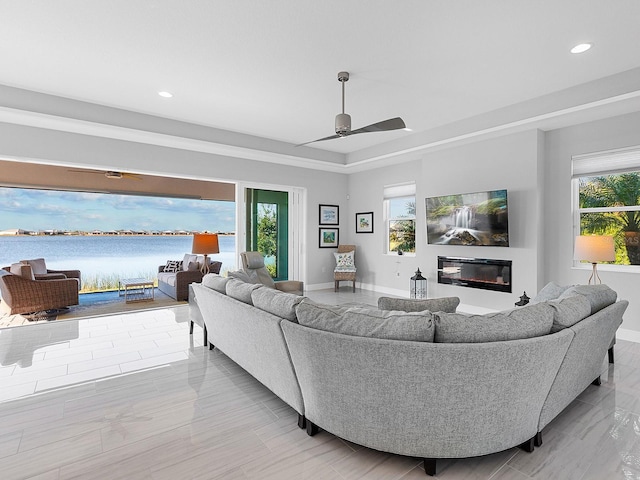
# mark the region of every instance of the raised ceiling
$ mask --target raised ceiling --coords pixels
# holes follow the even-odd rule
[[[340,112],[340,87],[336,72],[348,70],[346,111],[352,115],[354,128],[400,115],[412,130],[365,134],[288,150],[304,157],[309,147],[343,154],[346,162],[377,157],[375,152],[411,150],[442,138],[526,120],[535,128],[562,124],[561,117],[573,122],[637,108],[640,86],[630,87],[623,76],[631,71],[636,79],[640,70],[640,3],[636,0],[461,0],[457,1],[311,0],[241,1],[198,0],[98,1],[76,0],[11,0],[0,2],[0,84],[197,124],[293,145],[332,134],[335,115]],[[593,49],[579,55],[570,54],[570,48],[581,42],[593,42]],[[173,98],[160,98],[158,91],[171,91]],[[473,126],[462,130],[450,127],[466,123]],[[562,115],[549,113],[562,106]],[[468,121],[486,116],[487,122]],[[613,75],[613,82],[599,80]]]

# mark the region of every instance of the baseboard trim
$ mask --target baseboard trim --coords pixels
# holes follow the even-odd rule
[[[640,343],[640,332],[638,331],[620,328],[616,331],[616,338],[622,340],[630,341],[636,343]]]

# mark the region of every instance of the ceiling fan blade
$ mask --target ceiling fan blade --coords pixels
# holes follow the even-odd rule
[[[395,118],[389,119],[379,122],[351,131],[351,135],[355,134],[371,132],[389,131],[394,130],[407,128],[404,122],[399,116]]]
[[[341,136],[336,134],[337,135],[334,135],[318,139],[300,144],[294,145],[297,147],[307,145],[311,143],[313,143],[328,140],[337,138],[341,138]]]

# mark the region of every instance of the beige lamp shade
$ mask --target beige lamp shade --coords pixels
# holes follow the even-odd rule
[[[201,234],[194,234],[193,239],[192,249],[192,253],[199,254],[210,254],[219,253],[219,249],[218,234],[212,233],[203,233]]]
[[[615,260],[615,250],[614,239],[612,236],[594,235],[586,235],[584,236],[577,236],[575,240],[574,260],[583,261],[587,261],[591,263],[595,263]]]

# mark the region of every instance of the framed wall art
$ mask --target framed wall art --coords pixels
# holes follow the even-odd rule
[[[339,205],[324,205],[320,204],[319,207],[319,225],[339,225]]]
[[[373,233],[374,226],[373,223],[373,212],[362,212],[360,213],[356,213],[356,233]]]
[[[339,228],[319,228],[319,248],[337,248],[339,241]]]

